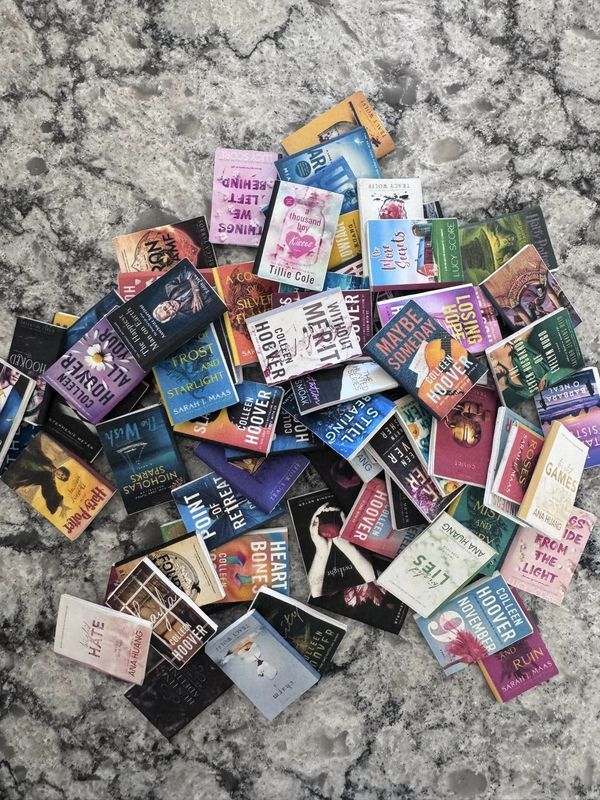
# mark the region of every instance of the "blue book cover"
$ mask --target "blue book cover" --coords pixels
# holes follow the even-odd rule
[[[190,480],[177,447],[163,407],[158,405],[143,408],[96,425],[98,434],[128,515],[171,500],[171,490]]]
[[[514,644],[532,633],[532,626],[508,584],[500,574],[496,573],[473,584],[443,605],[430,617],[415,616],[416,623],[446,675],[454,674],[469,664],[478,662],[490,655]]]
[[[214,412],[236,404],[239,398],[234,383],[230,374],[213,323],[199,335],[193,338],[154,367],[154,375],[171,424],[176,425]]]
[[[195,454],[213,470],[230,482],[235,489],[267,513],[271,513],[287,492],[309,465],[308,459],[301,454],[297,453],[270,455],[266,457],[249,458],[231,463],[227,461],[223,447],[202,441],[194,450]]]
[[[330,289],[338,288],[345,291],[368,290],[370,287],[369,278],[332,271],[328,271],[325,276],[323,291]],[[279,293],[289,294],[298,292],[298,287],[289,284],[281,283],[279,287]]]
[[[350,459],[363,449],[370,439],[395,412],[395,404],[381,394],[363,396],[355,400],[341,403],[332,407],[301,416],[293,395],[286,395],[282,407],[297,419],[301,419],[302,423],[327,445],[344,458]]]
[[[307,182],[307,185],[342,194],[344,198],[340,212],[341,215],[358,209],[358,199],[357,192],[356,177],[349,166],[347,161],[343,156],[336,159],[319,171],[315,172]]]
[[[210,640],[205,647],[205,652],[238,687],[268,720],[272,720],[306,691],[319,681],[320,675],[256,610],[251,610]]]
[[[102,298],[93,306],[89,309],[75,322],[66,330],[64,348],[65,352],[71,349],[101,318],[105,316],[114,309],[123,304],[123,301],[116,291],[112,290]]]
[[[282,408],[279,414],[275,428],[275,437],[271,445],[270,454],[289,452],[308,452],[322,449],[322,444],[318,438],[300,421],[295,419],[289,412]],[[253,456],[249,451],[233,447],[225,446],[225,455],[228,461],[234,461]]]
[[[309,147],[290,156],[285,156],[276,162],[275,166],[282,180],[308,185],[315,174],[326,167],[337,159],[343,157],[346,161],[355,178],[376,178],[381,177],[379,166],[370,140],[365,128],[361,126],[353,129],[342,135],[325,142]]]
[[[41,430],[40,426],[23,421],[18,427],[10,445],[7,450],[3,460],[0,464],[0,474],[12,464],[31,441],[37,433]]]
[[[189,482],[172,490],[172,496],[187,531],[199,533],[205,541],[208,548],[213,549],[285,513],[285,507],[279,503],[269,514],[265,513],[231,486],[229,482],[216,473],[212,472]]]
[[[0,358],[0,463],[3,462],[25,414],[29,402],[35,389],[36,383],[34,379],[30,378],[4,360]]]

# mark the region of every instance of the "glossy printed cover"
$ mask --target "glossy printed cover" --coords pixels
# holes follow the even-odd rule
[[[266,222],[254,263],[254,272],[262,278],[286,283],[312,291],[322,291],[343,199],[343,195],[285,181],[276,181],[267,213]]]
[[[0,359],[0,463],[4,460],[21,424],[36,386],[36,382],[2,359]]]
[[[331,492],[326,489],[288,499],[289,511],[297,537],[307,575],[312,597],[321,597],[354,586],[375,580],[375,574],[369,557],[355,546],[341,537],[344,515]]]
[[[246,366],[257,362],[258,358],[246,324],[246,319],[271,309],[271,295],[278,290],[277,282],[264,279],[254,274],[252,262],[223,265],[213,271],[216,289],[227,307],[224,319],[234,361],[237,366]]]
[[[313,174],[308,180],[307,185],[343,195],[343,203],[340,211],[341,215],[358,210],[358,203],[356,183],[356,177],[344,157],[339,157],[323,168]]]
[[[321,449],[308,455],[311,464],[329,490],[333,493],[336,503],[345,514],[349,513],[362,487],[363,482],[350,463],[329,447],[322,447]]]
[[[171,490],[188,482],[188,475],[163,408],[159,405],[146,407],[98,425],[97,429],[108,461],[112,470],[127,513],[135,513],[169,501],[171,497]]]
[[[64,346],[65,351],[69,350],[104,317],[111,311],[124,303],[122,299],[116,291],[112,290],[77,319],[76,321],[68,327],[65,337]]]
[[[481,285],[512,331],[518,330],[560,308],[567,308],[575,328],[581,321],[557,280],[547,267],[534,245],[528,244],[483,281]]]
[[[282,146],[288,154],[296,153],[302,149],[328,141],[359,126],[364,126],[368,134],[376,156],[380,158],[395,149],[394,143],[378,115],[368,101],[363,92],[359,91],[354,93],[309,122],[293,133],[288,135],[282,142]]]
[[[494,308],[479,287],[474,287],[470,284],[455,286],[382,300],[377,303],[378,312],[382,325],[386,325],[410,300],[414,300],[449,333],[475,355],[483,354],[486,348],[500,341],[502,337],[498,324]]]
[[[404,623],[409,609],[406,605],[380,586],[374,581],[347,588],[333,594],[316,598],[309,597],[309,604],[363,623],[371,627],[398,634]]]
[[[247,327],[254,344],[266,382],[272,385],[321,369],[336,365],[361,354],[361,348],[340,289],[333,289],[315,296],[301,300],[247,319]]]
[[[360,219],[358,211],[353,211],[340,215],[335,232],[331,252],[328,263],[328,270],[337,270],[354,263],[357,258],[361,256],[362,248],[360,228]],[[324,279],[327,280],[327,274]]]
[[[54,643],[54,653],[130,683],[141,685],[144,679],[152,629],[151,622],[140,619],[134,619],[128,615],[67,594],[62,594],[59,603]]]
[[[496,573],[473,584],[447,602],[428,619],[421,616],[415,617],[417,625],[446,675],[451,675],[467,666],[520,641],[533,632],[533,628],[517,599],[500,574]]]
[[[106,599],[106,604],[111,608],[151,622],[152,626],[151,644],[164,659],[178,670],[197,654],[217,630],[217,625],[180,590],[147,558],[143,558],[127,577]]]
[[[364,396],[386,391],[397,387],[396,381],[377,364],[371,361],[361,361],[342,365],[293,379],[291,385],[299,412],[302,415],[354,400]]]
[[[320,674],[293,648],[275,630],[256,610],[251,610],[218,634],[207,646],[206,653],[262,713],[269,720],[273,719],[319,680]]]
[[[52,320],[52,324],[67,329],[71,327],[72,325],[78,321],[79,317],[75,315],[65,312],[60,311],[56,311],[53,316]]]
[[[126,344],[141,367],[148,370],[191,338],[206,329],[210,323],[221,317],[226,310],[225,305],[208,283],[197,271],[189,260],[185,259],[177,264],[133,298],[108,314],[107,319]]]
[[[165,542],[174,541],[179,538],[186,535],[188,532],[182,519],[177,519],[159,525],[162,539]]]
[[[213,243],[223,245],[240,245],[248,247],[257,247],[263,230],[265,218],[261,210],[269,201],[274,183],[278,176],[275,164],[279,156],[276,152],[222,148],[216,148],[215,152],[209,239]]]
[[[578,439],[589,447],[585,469],[600,465],[600,382],[597,369],[593,367],[586,367],[555,386],[544,389],[533,397],[541,425],[545,434],[549,431],[552,421],[558,420]]]
[[[518,252],[527,244],[533,244],[551,271],[557,269],[558,265],[548,233],[542,210],[538,205],[500,216],[493,217],[483,221],[465,224],[459,228],[459,239],[465,279],[475,284],[479,284]]]
[[[400,178],[372,179],[362,178],[357,181],[358,204],[364,240],[366,241],[367,222],[371,220],[384,219],[420,219],[423,213],[423,202],[421,182],[421,178]]]
[[[18,457],[4,472],[1,479],[8,486],[25,502],[37,511],[71,541],[75,540],[91,523],[115,492],[115,488],[87,464],[42,431],[31,441]]]
[[[582,554],[585,548],[597,519],[595,515],[574,506],[560,539],[550,538],[534,528],[519,527],[501,569],[501,574],[511,586],[527,592],[557,605],[562,603]]]
[[[275,429],[275,439],[271,446],[271,454],[278,453],[298,451],[299,452],[310,452],[323,449],[321,442],[301,421],[297,420],[286,410],[281,407]]]
[[[375,360],[438,419],[445,417],[464,397],[481,377],[486,374],[487,368],[483,362],[478,360],[460,343],[446,331],[414,301],[410,301],[394,318],[375,335],[363,350]]]
[[[433,420],[431,413],[426,410],[421,403],[409,394],[395,400],[398,419],[410,443],[424,467],[428,468]]]
[[[125,302],[136,296],[161,276],[161,272],[155,271],[142,271],[138,272],[119,272],[117,275],[117,286],[119,294]]]
[[[261,586],[265,586],[287,595],[290,589],[289,570],[288,535],[287,528],[271,528],[251,531],[211,549],[210,554],[216,572],[225,592],[225,597],[219,602],[223,604],[252,601]]]
[[[0,463],[0,475],[12,464],[31,441],[40,431],[39,426],[21,422],[16,429],[9,446],[4,445],[1,450],[4,454],[3,459]],[[0,426],[1,424],[1,413],[0,415]]]
[[[537,432],[515,420],[507,439],[502,457],[498,466],[492,486],[493,493],[517,505],[521,504],[544,443],[544,437]]]
[[[214,249],[210,243],[206,218],[200,216],[189,220],[155,227],[120,236],[113,239],[120,270],[124,272],[155,271],[161,272],[167,271],[183,259],[189,260],[194,267],[200,268],[217,267]]]
[[[97,323],[44,373],[44,379],[85,421],[95,424],[104,419],[145,377],[145,370],[141,368],[126,345],[104,317]]]
[[[404,534],[408,529],[419,528],[419,533],[426,526],[427,521],[417,508],[391,477],[390,473],[386,471],[385,476],[386,489],[390,506],[392,527]]]
[[[302,422],[320,439],[342,457],[349,460],[357,455],[377,432],[395,412],[395,405],[381,394],[364,396],[355,400],[342,403],[333,407],[301,416]],[[287,395],[284,400],[283,407],[296,418],[300,418],[300,413],[294,398]]]
[[[485,487],[493,440],[498,404],[496,391],[476,384],[465,396],[441,421],[433,420],[430,456],[431,471],[436,477],[477,486]]]
[[[353,507],[345,520],[340,534],[341,538],[378,555],[391,559],[396,556],[403,534],[392,527],[391,512],[385,480],[375,477],[363,485]]]

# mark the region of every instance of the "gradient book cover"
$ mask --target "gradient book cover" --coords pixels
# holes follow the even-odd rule
[[[154,271],[159,272],[167,271],[185,258],[196,268],[211,268],[217,265],[214,249],[210,243],[207,222],[203,215],[189,220],[156,227],[118,236],[113,240],[120,270],[126,272]]]

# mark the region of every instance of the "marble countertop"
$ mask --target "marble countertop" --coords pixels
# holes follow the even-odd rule
[[[441,199],[445,213],[467,220],[511,210],[535,201],[542,205],[561,266],[560,279],[585,320],[578,330],[585,355],[594,364],[599,338],[599,185],[600,24],[592,2],[528,0],[513,3],[395,0],[297,0],[293,2],[149,2],[53,0],[29,3],[4,1],[0,56],[1,288],[5,312],[0,329],[2,355],[9,346],[15,314],[50,318],[55,309],[79,313],[115,284],[114,235],[206,212],[210,206],[213,150],[218,146],[277,149],[282,136],[358,88],[366,92],[392,133],[398,148],[381,162],[384,177],[421,175],[426,199]],[[445,680],[411,619],[397,637],[352,622],[332,668],[319,685],[270,724],[233,688],[168,744],[123,697],[123,683],[58,660],[52,652],[55,611],[63,591],[96,601],[102,595],[110,563],[159,539],[157,524],[174,516],[170,506],[127,518],[117,498],[80,540],[69,544],[0,484],[0,598],[1,644],[0,797],[10,800],[129,800],[331,798],[368,800],[446,798],[555,800],[600,797],[598,661],[600,557],[596,531],[562,607],[525,598],[562,673],[559,678],[502,707],[495,702],[475,667]],[[588,470],[579,497],[579,506],[597,511],[600,495]],[[293,593],[303,598],[308,590],[294,545]],[[313,473],[293,493],[320,485]],[[221,263],[248,254],[221,249]]]

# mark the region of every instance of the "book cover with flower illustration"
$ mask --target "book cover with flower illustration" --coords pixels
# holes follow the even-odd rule
[[[446,603],[431,616],[415,616],[417,625],[446,675],[450,675],[499,651],[520,641],[533,632],[533,628],[519,602],[502,576],[497,573],[475,583]]]
[[[236,685],[268,720],[272,720],[320,679],[319,673],[255,610],[251,610],[220,632],[208,644],[205,652]]]
[[[318,597],[309,597],[309,604],[378,629],[398,634],[404,623],[409,610],[407,606],[380,586],[375,580],[343,589],[335,593]]]
[[[124,272],[134,272],[147,271],[162,272],[168,270],[183,259],[188,259],[195,268],[211,268],[217,265],[214,248],[210,242],[207,221],[203,215],[189,220],[155,227],[116,237],[113,239],[120,270]]]
[[[142,381],[146,373],[139,365],[121,338],[114,330],[107,319],[103,318],[44,372],[43,379],[85,420],[93,424],[99,423],[113,410],[118,403]]]
[[[223,604],[252,601],[261,586],[266,586],[285,595],[289,594],[290,587],[289,572],[288,529],[283,527],[277,528],[253,530],[211,549],[210,556],[217,575],[223,587],[225,594],[219,603]]]
[[[106,421],[97,426],[97,431],[114,476],[126,510],[130,514],[170,501],[172,489],[188,482],[188,475],[163,408],[159,404],[134,411],[117,418]]]

